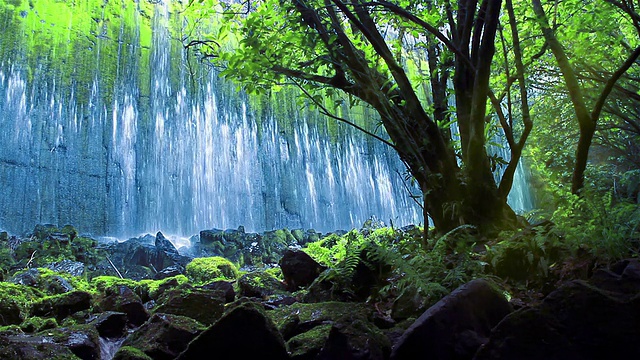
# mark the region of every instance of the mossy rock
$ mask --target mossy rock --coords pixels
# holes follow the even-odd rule
[[[269,273],[261,271],[256,271],[242,275],[238,280],[239,295],[243,296],[259,298],[265,299],[272,295],[279,294],[283,295],[289,293],[285,291],[285,284]]]
[[[38,299],[44,296],[42,293],[35,289],[22,285],[0,282],[0,326],[12,325],[13,324],[17,325],[23,322],[27,317],[31,309],[31,304]]]
[[[292,359],[315,359],[325,344],[332,326],[331,324],[325,324],[323,325],[319,325],[308,331],[297,335],[288,340],[286,344]]]
[[[80,291],[73,291],[63,294],[45,297],[33,303],[32,308],[32,314],[36,316],[50,316],[54,317],[59,321],[76,312],[89,309],[91,307],[92,297],[91,293]]]
[[[156,312],[172,314],[184,316],[194,319],[205,325],[211,325],[223,315],[225,300],[223,291],[199,289],[193,288],[189,289],[184,287],[167,291],[156,301],[161,304],[153,310]]]
[[[184,275],[178,275],[159,280],[141,280],[139,283],[144,287],[147,294],[150,299],[157,300],[165,291],[184,286],[189,284],[189,279]]]
[[[112,360],[153,360],[153,359],[140,350],[131,346],[123,346],[117,351]]]
[[[52,341],[56,343],[64,346],[71,350],[75,355],[82,359],[98,359],[100,356],[100,338],[97,330],[93,325],[85,324],[76,324],[76,325],[65,327],[60,327],[43,331],[37,334],[52,340]]]
[[[42,318],[37,316],[33,316],[26,319],[19,327],[26,333],[34,333],[58,327],[57,321],[53,318]]]
[[[239,276],[237,267],[230,261],[222,257],[207,257],[203,258],[194,258],[186,267],[186,276],[196,285],[202,285],[217,280],[235,280]]]

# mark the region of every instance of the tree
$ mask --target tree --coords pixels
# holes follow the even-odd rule
[[[218,50],[216,61],[226,67],[224,75],[239,81],[250,91],[270,88],[287,83],[296,85],[327,115],[348,122],[332,113],[325,105],[324,99],[342,93],[352,102],[359,101],[376,110],[389,138],[384,140],[398,152],[422,190],[425,209],[438,230],[445,232],[464,224],[474,225],[481,231],[516,225],[515,214],[506,202],[517,163],[531,126],[528,110],[521,51],[517,39],[517,30],[510,0],[515,67],[514,76],[506,85],[508,90],[515,80],[520,86],[526,119],[518,140],[510,114],[504,115],[500,105],[505,96],[494,95],[489,85],[494,63],[495,44],[502,4],[502,0],[461,0],[454,4],[447,0],[431,1],[404,0],[399,2],[377,1],[372,2],[332,0],[264,0],[226,7],[228,31],[219,31],[219,43],[224,35],[240,33],[237,46]],[[494,121],[489,102],[499,118],[512,152],[511,161],[499,187],[494,179],[495,158],[488,155],[486,132]],[[448,125],[456,121],[459,131],[460,150],[456,152],[454,136]],[[455,96],[455,108],[449,112],[448,100]],[[427,95],[420,90],[425,83],[429,83]]]
[[[578,194],[584,184],[584,174],[587,164],[589,152],[598,121],[600,117],[608,96],[610,95],[619,79],[624,75],[626,71],[634,65],[640,55],[640,45],[632,50],[630,49],[623,63],[606,78],[604,85],[593,105],[590,113],[588,109],[583,89],[580,83],[579,74],[571,63],[567,53],[549,23],[546,13],[540,0],[532,0],[533,9],[537,17],[538,22],[545,39],[555,58],[560,69],[579,125],[580,135],[576,151],[574,168],[572,178],[572,193]],[[624,1],[608,1],[626,13],[631,19],[635,27],[640,35],[640,16],[636,13],[632,2]]]

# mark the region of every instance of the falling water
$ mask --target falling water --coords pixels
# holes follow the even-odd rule
[[[53,71],[52,59],[42,56],[34,60],[21,50],[20,42],[0,60],[0,179],[3,190],[0,194],[0,227],[16,232],[30,230],[35,223],[45,222],[74,225],[81,230],[98,235],[126,236],[146,231],[162,230],[168,233],[190,235],[202,229],[244,226],[247,230],[260,231],[276,228],[314,228],[321,231],[358,227],[371,216],[400,225],[420,222],[420,210],[407,195],[400,174],[403,166],[390,149],[348,128],[332,131],[309,111],[295,107],[295,98],[285,94],[272,105],[257,112],[246,97],[219,79],[214,71],[198,63],[189,63],[181,43],[171,39],[169,29],[172,19],[165,6],[157,6],[150,25],[153,30],[149,49],[138,45],[142,32],[123,25],[110,33],[105,30],[84,50],[88,58],[79,59],[70,53],[61,61],[76,62],[71,75]],[[15,18],[8,19],[6,12],[1,20],[16,28]],[[38,14],[30,12],[22,14],[25,19]]]

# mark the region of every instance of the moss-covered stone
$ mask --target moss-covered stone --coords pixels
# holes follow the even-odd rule
[[[184,316],[194,319],[206,325],[211,325],[223,315],[225,301],[223,292],[215,290],[210,290],[191,288],[192,289],[184,288],[171,290],[164,293],[157,301],[160,305],[154,309],[155,312],[172,314]]]
[[[60,327],[43,331],[37,334],[57,343],[64,346],[81,359],[98,359],[100,356],[100,343],[98,331],[93,325],[85,324],[78,324],[67,327]]]
[[[288,294],[285,290],[285,285],[279,280],[269,273],[260,271],[256,271],[242,275],[238,280],[239,295],[243,296],[261,298],[265,299],[270,296],[276,294]]]
[[[297,335],[291,338],[287,343],[287,347],[292,359],[315,359],[325,343],[331,329],[331,323],[317,326],[306,332]]]
[[[0,282],[0,326],[11,325],[13,324],[18,325],[25,319],[26,319],[30,311],[32,302],[42,297],[44,295],[37,290],[26,286],[15,284]]]
[[[113,360],[153,360],[153,359],[140,350],[131,346],[124,346],[119,349],[114,356]]]
[[[217,280],[235,280],[238,276],[238,271],[236,266],[230,261],[222,257],[194,258],[186,267],[186,275],[195,285],[202,285]]]
[[[63,294],[45,297],[33,303],[32,308],[32,314],[36,316],[50,316],[55,317],[58,321],[62,321],[66,317],[76,312],[89,309],[91,306],[92,296],[90,293],[81,291],[73,291]]]
[[[43,318],[36,316],[32,317],[28,317],[19,327],[26,333],[33,333],[58,327],[57,321],[53,318]]]

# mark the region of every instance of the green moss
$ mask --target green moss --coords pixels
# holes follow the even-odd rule
[[[286,344],[289,351],[292,357],[301,356],[308,354],[316,354],[323,348],[332,326],[331,324],[323,324],[315,327],[308,331],[293,337]]]
[[[116,286],[126,286],[133,290],[140,287],[140,283],[136,281],[129,279],[122,279],[118,277],[110,276],[99,276],[91,279],[91,284],[99,291],[103,293],[112,288]]]
[[[239,276],[237,268],[231,261],[221,257],[208,257],[206,258],[197,258],[191,261],[186,267],[186,275],[194,284],[199,285],[205,284],[217,280],[223,280],[227,281],[232,280],[236,280]]]
[[[27,319],[19,326],[25,333],[32,333],[55,328],[59,326],[56,320],[52,318],[43,318],[35,316]]]
[[[280,267],[272,267],[274,268],[269,268],[265,270],[265,274],[266,273],[281,281],[285,280],[284,279],[282,271]]]
[[[145,289],[151,299],[157,299],[159,295],[167,289],[172,288],[176,286],[181,286],[189,283],[189,279],[183,275],[178,275],[173,277],[169,277],[161,280],[142,280],[139,282]]]
[[[152,358],[147,355],[142,351],[138,349],[131,346],[123,346],[118,350],[113,359],[116,360],[152,360]]]
[[[20,324],[28,315],[30,311],[32,303],[36,300],[44,296],[40,291],[26,286],[2,282],[0,282],[0,325]]]

